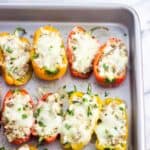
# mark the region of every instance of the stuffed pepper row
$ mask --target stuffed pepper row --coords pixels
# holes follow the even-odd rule
[[[36,30],[34,34],[33,40],[33,44],[31,45],[28,40],[27,38],[21,36],[20,37],[18,33],[11,34],[4,32],[5,33],[0,33],[0,61],[2,72],[2,74],[6,83],[10,85],[15,85],[17,86],[26,84],[30,79],[32,75],[32,68],[33,67],[34,73],[35,71],[36,76],[42,79],[47,80],[53,80],[58,79],[64,75],[67,69],[67,60],[64,43],[58,30],[55,28],[51,26],[45,26]],[[33,66],[31,68],[31,63],[32,61],[32,65]]]

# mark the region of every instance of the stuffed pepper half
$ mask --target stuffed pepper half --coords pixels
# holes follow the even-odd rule
[[[18,89],[14,90],[9,90],[6,95],[3,102],[2,113],[2,123],[4,126],[4,131],[7,138],[10,143],[17,144],[21,144],[28,141],[30,137],[31,133],[31,129],[33,125],[34,121],[33,112],[33,102],[31,99],[31,98],[27,92],[23,89]]]
[[[33,42],[33,48],[31,53],[32,61],[32,65],[35,73],[38,78],[45,80],[53,80],[58,79],[64,75],[67,69],[67,59],[66,55],[65,48],[62,38],[58,30],[55,28],[51,26],[45,26],[36,30],[34,35]]]
[[[128,57],[127,49],[125,45],[120,39],[115,38],[111,38],[102,46],[101,47],[99,52],[97,55],[94,60],[94,74],[96,79],[99,84],[105,87],[112,87],[120,85],[125,79],[127,71]]]
[[[77,26],[73,28],[68,37],[67,44],[67,53],[69,64],[70,71],[72,75],[76,77],[82,78],[84,79],[89,77],[91,73],[92,69],[92,65],[94,58],[98,51],[100,46],[98,41],[88,32],[86,31],[81,27],[79,27]]]
[[[2,33],[0,33],[0,57],[2,72],[5,82],[10,85],[22,85],[28,82],[32,75],[32,71],[30,61],[30,44],[28,40],[26,38],[17,36],[16,34]]]
[[[100,118],[99,122],[96,127],[95,132],[97,137],[96,148],[99,150],[104,150],[108,149],[113,150],[127,150],[127,146],[128,130],[128,125],[126,108],[125,104],[122,100],[118,99],[109,99],[111,98],[107,99],[104,102],[100,116]]]
[[[100,111],[101,101],[98,96],[93,95],[89,94],[85,94],[81,92],[73,92],[70,96],[70,105],[65,115],[65,117],[62,125],[61,134],[61,142],[63,146],[65,149],[74,150],[80,150],[84,148],[90,141],[96,124],[100,114]]]
[[[59,94],[57,93],[47,93],[40,99],[34,111],[35,123],[33,127],[32,132],[33,135],[38,137],[39,138],[39,142],[41,142],[43,141],[47,143],[53,142],[57,137],[60,132],[60,128],[62,124],[62,105],[63,105]]]

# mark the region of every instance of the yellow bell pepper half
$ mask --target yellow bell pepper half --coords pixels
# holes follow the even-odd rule
[[[111,144],[105,145],[101,144],[101,143],[98,139],[97,137],[96,145],[95,143],[97,150],[127,150],[128,146],[127,142],[128,136],[128,119],[126,109],[125,109],[123,113],[124,113],[123,116],[123,118],[122,119],[126,121],[126,127],[125,125],[126,130],[126,134],[127,135],[123,136],[123,140],[122,142],[124,143],[113,145],[109,145]],[[124,104],[124,103],[121,99],[117,98],[107,98],[105,101],[104,99],[103,106],[104,107],[112,103],[119,104],[117,105]],[[99,124],[96,125],[99,126]]]
[[[84,147],[91,141],[86,141],[78,143],[66,143],[64,144],[61,138],[61,142],[62,144],[64,149],[67,150],[80,150],[84,149]],[[82,96],[83,97],[85,93],[79,91],[75,91],[71,93],[69,97],[69,103],[70,105],[74,103],[74,99],[76,100],[80,100],[78,101],[82,100]],[[102,105],[102,100],[98,97],[100,96],[95,95],[91,95],[92,98],[96,98],[96,99],[99,109],[100,112]],[[90,140],[91,138],[95,128],[92,129],[94,130],[91,130],[91,134],[89,135],[91,135]],[[95,123],[95,127],[96,127],[96,125],[98,118],[97,119]]]
[[[57,69],[58,67],[57,72],[53,73],[48,72],[45,68],[40,67],[35,61],[34,55],[35,57],[36,55],[36,48],[35,48],[37,45],[38,41],[40,37],[43,33],[42,30],[44,30],[49,33],[54,33],[61,37],[60,32],[55,28],[51,26],[46,26],[42,27],[36,30],[33,38],[33,47],[31,51],[31,56],[33,69],[36,76],[41,79],[46,80],[53,80],[58,79],[63,76],[66,72],[68,63],[67,60],[65,49],[64,43],[62,39],[62,41],[61,46],[62,44],[62,48],[64,48],[64,55],[62,56],[63,64],[62,66],[58,65],[57,67]],[[44,52],[44,49],[43,50]]]
[[[6,61],[5,58],[2,47],[0,45],[0,62],[2,71],[2,75],[5,81],[8,85],[14,85],[18,86],[26,84],[31,78],[32,76],[32,69],[30,63],[31,62],[27,62],[29,63],[29,69],[27,73],[26,71],[26,74],[22,77],[18,79],[13,78],[13,76],[9,74],[10,73],[6,70],[5,61]],[[27,38],[23,37],[17,37],[19,38],[21,42],[29,44],[29,42]],[[6,32],[2,32],[1,34],[0,32],[0,38],[4,37],[5,36],[10,36],[12,35]]]

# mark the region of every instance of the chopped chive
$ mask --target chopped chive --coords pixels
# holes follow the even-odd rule
[[[104,97],[106,97],[110,94],[106,91],[105,90]]]
[[[8,53],[12,53],[14,51],[9,47],[7,47],[6,50]]]
[[[87,114],[89,118],[90,115],[92,115],[92,112],[90,107],[88,106]]]
[[[19,111],[21,111],[21,108],[16,109]]]
[[[74,91],[77,91],[77,88],[75,84],[74,87]]]
[[[68,108],[67,113],[72,116],[74,115],[74,111],[73,110],[69,110]]]
[[[22,114],[22,118],[25,119],[28,117],[26,114]]]
[[[117,127],[115,125],[114,129],[117,130]]]
[[[74,51],[78,48],[74,46],[72,47]]]
[[[110,83],[114,83],[115,81],[115,79],[111,79],[107,78],[106,77],[105,82],[109,84]]]
[[[41,111],[41,108],[39,108],[35,111],[34,116],[34,117],[38,117]]]
[[[69,130],[71,127],[71,125],[67,124],[65,124],[65,128]]]
[[[40,55],[36,53],[31,57],[34,59],[38,58],[39,56]]]
[[[103,67],[105,71],[108,71],[109,66],[105,64],[103,64]]]
[[[88,99],[84,98],[83,97],[83,102],[88,102]]]
[[[15,35],[19,37],[20,37],[26,34],[27,33],[25,29],[21,27],[17,27],[14,32]]]
[[[92,91],[92,89],[91,84],[88,84],[87,90],[87,94],[91,95]]]
[[[122,112],[124,109],[123,107],[119,107],[119,108]]]
[[[59,71],[59,69],[58,68],[52,69],[48,69],[45,67],[44,66],[45,72],[46,74],[50,75],[54,75],[58,73]]]
[[[39,126],[44,127],[46,127],[46,125],[41,121],[38,122]]]

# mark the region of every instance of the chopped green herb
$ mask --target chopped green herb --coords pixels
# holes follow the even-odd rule
[[[48,148],[44,148],[43,150],[48,150]]]
[[[34,117],[38,117],[41,111],[41,108],[39,108],[35,111],[34,116]]]
[[[46,125],[41,121],[38,122],[39,126],[44,127],[46,127]]]
[[[18,108],[18,111],[21,111],[21,108]]]
[[[87,114],[88,116],[92,115],[92,112],[90,107],[88,106]]]
[[[109,66],[107,64],[103,64],[103,67],[105,71],[108,71]]]
[[[12,61],[16,59],[17,58],[13,57],[9,59]]]
[[[18,89],[13,89],[12,91],[13,93],[17,93],[21,91]]]
[[[71,127],[71,125],[67,124],[65,124],[65,128],[69,130]]]
[[[12,53],[14,51],[9,47],[8,46],[5,50],[9,53]]]
[[[59,71],[59,69],[58,68],[52,69],[48,69],[45,67],[44,66],[45,72],[46,74],[50,75],[54,75],[58,73]]]
[[[114,83],[115,81],[115,79],[111,79],[107,78],[106,77],[105,82],[109,84],[110,83]]]
[[[91,95],[92,91],[92,89],[91,84],[88,84],[87,90],[87,94]]]
[[[74,46],[72,47],[74,51],[78,48]]]
[[[69,110],[68,108],[67,113],[72,116],[74,115],[74,111],[73,110]]]
[[[109,92],[105,91],[104,96],[105,97],[107,97],[109,94]]]
[[[26,114],[22,114],[22,118],[25,119],[28,117]]]
[[[77,91],[77,88],[75,84],[74,87],[74,91]]]
[[[41,144],[44,138],[43,137],[39,137],[38,142],[38,144]]]
[[[123,107],[119,107],[119,108],[122,112],[124,109]]]
[[[20,37],[26,34],[27,33],[25,29],[21,27],[17,27],[14,32],[15,35],[19,37]]]
[[[65,95],[63,93],[61,96],[61,99],[65,98]]]
[[[39,54],[35,53],[34,54],[32,57],[34,59],[38,58],[39,56]]]
[[[83,97],[83,102],[88,102],[88,99],[84,98]]]
[[[66,89],[66,85],[65,85],[61,88]]]
[[[5,150],[5,147],[0,147],[0,150]]]
[[[117,127],[115,125],[114,129],[117,130]]]

